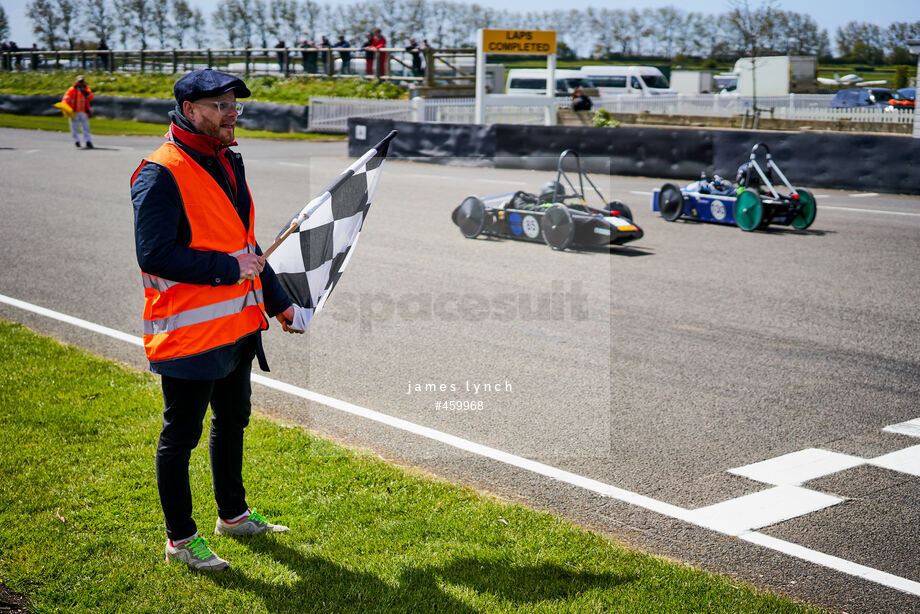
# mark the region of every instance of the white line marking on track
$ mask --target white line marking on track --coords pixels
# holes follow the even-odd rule
[[[421,173],[405,173],[400,176],[405,177],[413,177],[425,179],[442,180],[449,180],[456,181],[456,178],[447,176],[433,174]]]
[[[693,523],[735,536],[746,533],[752,530],[772,525],[841,503],[844,499],[808,489],[795,486],[777,486],[772,488],[694,510],[691,514]]]
[[[851,207],[847,207],[824,205],[820,205],[818,209],[826,209],[862,213],[884,214],[889,215],[898,215],[905,216],[920,217],[920,213],[905,212],[899,211],[892,211],[876,209],[864,209]]]
[[[915,437],[920,437],[920,418],[915,419],[900,423],[887,426],[882,429],[883,431],[888,432],[907,435]]]
[[[456,177],[451,177],[442,175],[421,173],[403,173],[401,177],[412,177],[424,179],[450,181],[456,181]],[[503,180],[495,179],[477,179],[477,181],[498,184],[520,186],[522,185],[522,181]]]
[[[478,181],[486,182],[505,185],[512,185],[519,186],[523,183],[520,181],[505,180],[487,179],[479,179]],[[453,179],[456,180],[456,178]]]
[[[305,389],[257,374],[252,374],[252,382],[324,405],[328,407],[443,443],[461,450],[516,467],[666,516],[729,535],[738,527],[713,522],[717,526],[707,526],[701,523],[700,513],[661,501],[481,444]],[[801,546],[752,531],[738,535],[739,539],[844,573],[862,578],[913,595],[920,596],[920,583]],[[120,331],[0,294],[0,302],[139,346],[143,345],[141,339]]]
[[[629,193],[638,195],[642,195],[649,196],[653,195],[653,192],[648,191],[644,191],[630,190]]]
[[[853,468],[866,463],[866,459],[816,448],[810,448],[729,470],[728,473],[745,477],[753,480],[775,485],[799,486],[808,481],[833,473]]]
[[[546,340],[556,343],[565,343],[565,340],[561,338],[545,334],[531,329],[525,328],[520,328],[524,333]]]
[[[297,163],[281,161],[276,163],[279,165],[288,166],[300,168],[310,168],[310,165],[301,163]]]
[[[920,445],[917,445],[886,454],[870,460],[869,463],[876,466],[917,476],[920,476]]]
[[[745,541],[786,554],[793,557],[893,588],[909,594],[920,595],[920,582],[914,581],[853,562],[817,551],[758,532],[752,532],[737,537]]]
[[[136,345],[143,347],[143,342],[141,338],[107,327],[65,314],[51,310],[7,296],[0,295],[0,302],[53,319],[121,340]]]
[[[880,194],[872,192],[874,193],[864,193],[850,194],[849,197],[854,198],[860,198],[877,196]]]

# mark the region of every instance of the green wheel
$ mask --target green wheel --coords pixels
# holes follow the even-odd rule
[[[816,204],[814,196],[807,190],[798,188],[794,191],[799,196],[800,209],[797,215],[790,222],[793,227],[803,230],[811,226],[815,219],[816,215]]]
[[[753,231],[761,224],[763,217],[763,208],[760,197],[757,192],[751,189],[746,189],[738,195],[735,201],[733,209],[734,217],[736,225],[744,231]]]

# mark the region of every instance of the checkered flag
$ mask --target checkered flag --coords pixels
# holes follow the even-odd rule
[[[299,309],[295,309],[295,319],[291,327],[302,331],[321,309],[345,268],[353,252],[373,197],[387,152],[389,142],[395,137],[397,131],[393,131],[352,164],[329,186],[292,219],[265,254],[287,294]],[[284,240],[293,235],[296,240]]]

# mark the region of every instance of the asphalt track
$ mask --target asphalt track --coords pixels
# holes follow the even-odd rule
[[[388,162],[358,250],[326,309],[303,338],[285,335],[276,326],[265,335],[272,380],[333,398],[325,403],[257,384],[254,401],[277,418],[503,497],[545,509],[643,548],[815,603],[850,612],[920,612],[920,439],[903,423],[920,418],[920,287],[920,198],[818,190],[817,222],[805,233],[781,227],[754,234],[719,225],[665,221],[649,211],[649,195],[661,179],[594,176],[601,189],[630,205],[647,236],[627,247],[599,252],[554,252],[540,244],[491,239],[465,240],[450,221],[450,212],[466,196],[539,189],[549,173],[398,162]],[[159,144],[154,138],[96,137],[97,151],[75,150],[65,134],[0,130],[1,235],[0,294],[139,337],[142,293],[134,252],[128,180],[139,160]],[[257,207],[257,236],[264,247],[292,215],[348,163],[344,144],[251,141],[240,144]],[[0,316],[138,368],[147,366],[138,346],[0,301]],[[404,421],[389,425],[350,412],[368,415]]]

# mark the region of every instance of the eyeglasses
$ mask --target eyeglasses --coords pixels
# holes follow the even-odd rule
[[[220,114],[230,114],[231,110],[235,110],[238,116],[243,114],[244,104],[240,102],[222,101],[196,101],[196,103],[203,104],[211,104],[216,106]]]

